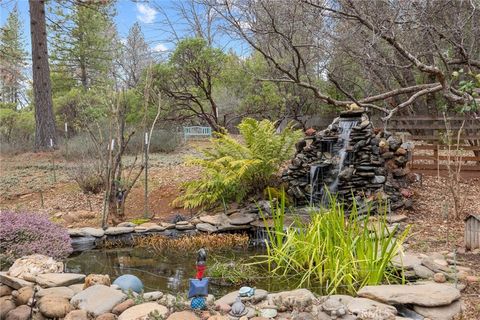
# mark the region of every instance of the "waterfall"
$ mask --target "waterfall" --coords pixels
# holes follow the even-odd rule
[[[340,133],[339,136],[339,143],[342,143],[341,149],[338,152],[339,161],[337,165],[338,171],[334,181],[329,185],[329,189],[332,194],[338,191],[339,175],[342,170],[344,166],[345,159],[347,154],[347,149],[349,144],[350,138],[350,134],[353,128],[358,124],[358,120],[354,119],[343,119],[341,118],[339,122]]]
[[[318,165],[312,165],[310,168],[310,183],[311,189],[310,196],[310,200],[309,202],[310,206],[313,206],[314,195],[316,191],[316,187],[318,183],[318,177],[319,175],[317,174],[319,167]]]

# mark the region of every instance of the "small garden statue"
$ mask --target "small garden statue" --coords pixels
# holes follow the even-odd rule
[[[206,269],[206,263],[207,255],[206,250],[202,248],[197,252],[196,271],[197,271],[195,279],[190,279],[190,286],[188,294],[188,298],[192,298],[191,305],[191,309],[204,309],[206,306],[206,296],[208,296],[208,279],[203,277]]]

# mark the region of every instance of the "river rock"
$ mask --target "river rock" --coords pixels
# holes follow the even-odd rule
[[[219,214],[217,215],[208,215],[199,217],[199,218],[202,222],[211,224],[212,225],[216,226],[224,224],[229,224],[229,219],[227,215],[223,214]]]
[[[82,227],[82,232],[84,232],[86,236],[90,236],[98,238],[100,238],[104,236],[105,232],[104,230],[100,228],[84,227],[83,229]]]
[[[31,298],[33,297],[34,291],[32,287],[23,287],[18,290],[12,292],[12,296],[14,301],[17,306],[24,305],[26,305]]]
[[[47,273],[38,275],[35,279],[38,284],[42,287],[55,287],[66,286],[77,283],[81,282],[85,279],[85,275],[81,274],[73,273]]]
[[[408,270],[414,269],[415,266],[417,266],[421,265],[422,261],[420,257],[416,254],[410,253],[405,253],[401,251],[397,255],[392,258],[392,264],[397,267],[402,268],[402,267]]]
[[[238,290],[229,293],[214,302],[217,307],[223,305],[227,305],[231,306],[239,295],[239,291]],[[241,301],[245,302],[249,301],[253,303],[257,303],[267,298],[268,293],[266,290],[260,289],[256,289],[254,295],[250,297],[241,297]]]
[[[5,297],[0,297],[0,319],[5,319],[6,316],[9,311],[15,309],[16,307],[12,297],[10,296],[3,296]]]
[[[0,283],[0,297],[6,296],[11,294],[12,290],[9,286],[5,285]]]
[[[455,301],[450,304],[445,306],[435,307],[428,307],[414,306],[414,311],[423,316],[427,318],[438,320],[449,320],[454,319],[455,316],[461,313],[462,309],[462,305],[460,301]]]
[[[9,276],[24,279],[28,281],[32,281],[30,280],[37,275],[45,273],[52,273],[63,272],[64,267],[62,262],[57,262],[52,258],[44,255],[38,254],[34,254],[17,259],[11,267],[9,268],[8,273]]]
[[[375,301],[370,299],[364,298],[353,298],[347,305],[348,311],[358,316],[360,316],[368,312],[381,312],[384,314],[388,314],[394,316],[398,313],[395,307]]]
[[[182,223],[187,221],[181,221],[177,223],[175,227],[178,230],[182,230],[180,231],[187,230],[191,230],[195,229],[195,226],[193,224],[186,222],[188,223]]]
[[[252,215],[245,214],[238,212],[239,213],[235,213],[229,216],[230,224],[235,225],[245,225],[255,220],[254,216]]]
[[[89,320],[87,312],[84,310],[74,310],[70,312],[65,316],[64,320]]]
[[[424,284],[414,285],[390,285],[368,286],[361,289],[357,293],[359,297],[363,297],[389,304],[412,304],[429,307],[443,306],[447,305],[460,298],[460,291],[453,287],[445,284],[429,283]]]
[[[182,311],[180,312],[175,312],[170,315],[166,320],[200,320],[200,318],[190,311]]]
[[[168,310],[166,307],[159,304],[155,302],[147,302],[149,303],[144,303],[130,308],[123,312],[118,318],[118,320],[132,320],[147,319],[149,314],[152,312],[154,312],[163,317],[164,317],[168,314]]]
[[[117,316],[112,313],[105,313],[95,318],[95,320],[116,320],[117,318]]]
[[[270,302],[270,297],[274,305],[281,306],[281,309],[293,309],[297,310],[302,311],[306,308],[311,305],[314,298],[315,298],[313,294],[308,290],[306,289],[297,289],[295,290],[282,292],[270,295],[269,300]]]
[[[216,228],[218,228],[218,232],[222,232],[238,230],[246,230],[251,228],[251,226],[249,225],[238,225],[226,224],[222,224],[224,225],[220,225]]]
[[[76,284],[68,286],[69,290],[70,288],[74,293],[74,295],[80,292],[84,289],[84,284]]]
[[[115,306],[125,300],[127,296],[121,290],[117,290],[104,285],[95,285],[88,288],[73,296],[70,302],[75,307],[86,311],[96,316],[106,313],[110,312]]]
[[[73,252],[81,252],[94,249],[97,247],[97,242],[98,238],[91,236],[84,236],[80,237],[73,237],[70,239]]]
[[[134,231],[134,227],[110,227],[105,230],[105,235],[116,235],[130,233]]]
[[[28,305],[23,305],[9,311],[3,319],[8,320],[29,320],[30,318],[31,309]]]
[[[75,295],[75,293],[71,288],[67,287],[55,287],[53,288],[41,289],[37,292],[36,297],[41,298],[41,297],[50,296],[54,296],[61,297],[65,298],[69,300]]]
[[[148,223],[144,223],[136,227],[135,228],[135,232],[160,232],[166,230],[166,228],[155,223],[147,222]]]
[[[161,222],[160,225],[166,229],[173,229],[175,228],[175,224],[170,223],[166,222]]]
[[[199,231],[206,232],[209,234],[212,233],[216,232],[218,230],[217,227],[214,226],[208,223],[198,223],[196,226],[196,227]]]
[[[417,277],[424,279],[429,279],[433,277],[434,276],[434,272],[422,265],[415,265],[413,269]]]
[[[1,283],[10,287],[14,289],[19,289],[23,287],[28,286],[33,287],[35,283],[7,275],[7,272],[0,272],[0,281]]]
[[[441,273],[435,273],[433,277],[433,280],[438,283],[444,283],[446,282],[446,278],[445,274]]]
[[[151,292],[148,292],[143,294],[143,299],[146,301],[155,301],[161,299],[163,297],[163,293],[159,291],[155,291]]]
[[[62,297],[54,296],[45,296],[38,300],[37,304],[40,311],[45,317],[50,318],[63,318],[74,308],[70,304],[68,299]]]
[[[129,308],[135,305],[135,301],[132,299],[128,299],[118,304],[112,309],[112,313],[118,315],[119,315]]]

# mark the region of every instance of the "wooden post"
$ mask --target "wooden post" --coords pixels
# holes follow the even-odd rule
[[[68,157],[68,126],[67,122],[65,122],[64,127],[65,141],[66,157],[67,159]]]
[[[149,217],[148,212],[148,152],[149,140],[149,136],[148,132],[145,132],[144,151],[145,151],[144,158],[145,163],[144,174],[144,218],[148,218]]]
[[[112,155],[115,144],[115,139],[112,139],[109,148],[109,152],[106,165],[107,173],[106,189],[105,192],[104,203],[102,217],[102,227],[104,230],[107,226],[108,208],[108,203],[110,196],[110,185],[111,187],[110,178],[111,172],[110,167]]]
[[[53,183],[56,183],[56,178],[55,163],[54,158],[55,160],[54,153],[54,147],[53,140],[54,139],[50,138],[50,146],[52,153],[52,161],[53,177]]]

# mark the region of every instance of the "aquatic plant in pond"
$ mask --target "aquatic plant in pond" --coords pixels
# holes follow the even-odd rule
[[[331,294],[340,292],[352,294],[365,285],[375,285],[386,282],[388,283],[403,282],[401,273],[391,265],[391,261],[401,248],[401,244],[408,233],[409,228],[399,234],[397,239],[393,236],[397,230],[388,232],[385,211],[372,218],[369,213],[362,218],[358,215],[355,201],[348,216],[342,203],[338,203],[334,197],[330,197],[330,206],[326,209],[311,210],[311,222],[306,223],[297,218],[292,225],[281,231],[275,222],[276,229],[267,227],[269,238],[266,255],[258,256],[261,263],[266,263],[270,272],[280,276],[301,275],[299,286],[321,286],[326,294]],[[280,205],[274,211],[273,219],[279,221],[285,214],[284,206]],[[370,218],[375,219],[374,228],[370,224]]]
[[[145,248],[152,250],[158,253],[163,252],[181,251],[184,252],[188,251],[190,252],[194,252],[202,248],[209,250],[218,250],[235,248],[245,248],[248,246],[249,238],[246,234],[210,234],[212,235],[202,234],[203,235],[191,236],[185,236],[178,238],[171,238],[160,235],[153,235],[145,237],[139,237],[134,239],[134,246]]]
[[[48,216],[37,213],[20,213],[9,211],[2,211],[0,214],[0,253],[10,262],[17,258],[27,255],[34,254],[43,254],[58,259],[66,258],[72,251],[69,234],[66,229],[61,226],[55,224],[49,220]]]
[[[233,260],[217,257],[213,257],[214,262],[208,267],[208,275],[212,278],[212,282],[220,285],[224,285],[228,286],[233,285],[245,285],[254,283],[255,279],[261,276],[259,267],[257,268],[251,264],[245,259],[237,259]]]

